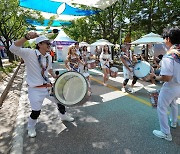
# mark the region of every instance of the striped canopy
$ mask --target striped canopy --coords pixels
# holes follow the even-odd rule
[[[65,3],[61,2],[57,2],[49,0],[20,0],[19,6],[31,9],[40,11],[45,12],[56,14],[68,15],[81,16],[87,16],[95,14],[99,12],[100,11],[89,10],[85,10],[73,7]]]

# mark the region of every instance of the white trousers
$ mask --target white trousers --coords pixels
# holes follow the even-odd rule
[[[43,102],[45,98],[49,99],[50,101],[56,103],[57,105],[58,101],[54,96],[50,96],[50,95],[47,88],[36,88],[28,87],[28,97],[30,102],[31,110],[37,111],[41,110]],[[35,119],[35,120],[30,117],[29,116],[27,128],[30,128],[35,127],[36,123],[37,123],[37,119]]]
[[[124,79],[132,79],[133,77],[133,72],[130,72],[124,65],[123,67],[123,71]]]
[[[172,122],[177,122],[178,114],[178,104],[176,102],[177,98],[180,97],[180,87],[176,86],[177,87],[165,87],[163,86],[160,91],[158,99],[158,102],[157,111],[160,124],[160,129],[163,133],[168,134],[170,134],[170,128],[168,122],[168,116],[167,114],[168,110],[169,105],[171,108],[170,119],[171,117]]]
[[[41,110],[43,102],[45,98],[49,99],[50,101],[56,103],[57,105],[58,101],[54,96],[50,96],[50,95],[47,88],[36,88],[28,87],[28,96],[30,103],[32,111],[33,110],[37,111]]]

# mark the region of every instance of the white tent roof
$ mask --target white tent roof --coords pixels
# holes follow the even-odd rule
[[[143,36],[143,37],[131,43],[132,44],[142,44],[157,43],[163,43],[164,41],[162,37],[161,39],[161,36],[157,34],[151,32],[151,33],[148,34]]]
[[[101,40],[98,40],[90,45],[93,46],[98,46],[107,45],[111,46],[115,45],[109,42],[110,41],[103,39],[99,39]]]
[[[89,46],[91,45],[86,42],[80,42],[79,45],[80,47],[85,46]]]
[[[59,33],[55,39],[54,40],[54,41],[58,41],[71,42],[76,42],[76,41],[68,37],[65,32],[61,29]]]
[[[118,0],[51,0],[53,1],[64,2],[68,3],[72,3],[84,5],[92,7],[101,8],[99,9],[104,9],[110,6]]]

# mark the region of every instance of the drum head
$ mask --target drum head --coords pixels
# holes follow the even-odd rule
[[[55,97],[59,100],[61,104],[68,106],[74,105],[82,101],[87,94],[88,89],[88,85],[86,80],[84,76],[77,72],[69,71],[70,72],[66,72],[60,75],[58,79],[57,79],[55,83],[54,88]]]
[[[134,71],[134,75],[139,78],[141,78],[147,76],[150,72],[150,68],[151,68],[149,63],[145,61],[142,61],[140,62],[136,64],[135,63]]]

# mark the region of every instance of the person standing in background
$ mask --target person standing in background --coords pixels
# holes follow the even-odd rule
[[[55,55],[54,51],[51,49],[50,54],[52,58],[52,63],[54,63],[54,59]]]

